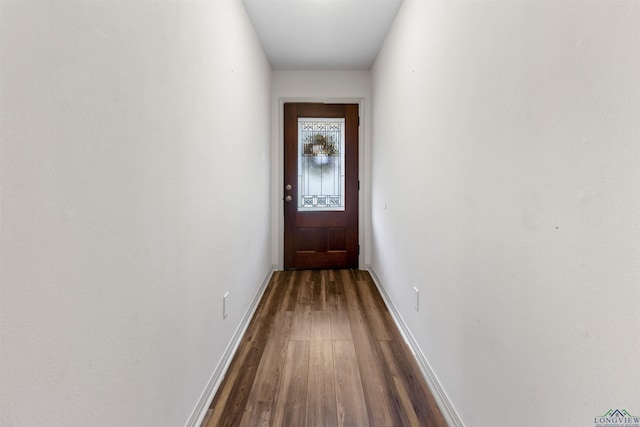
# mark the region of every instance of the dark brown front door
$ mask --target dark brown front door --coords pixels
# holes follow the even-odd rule
[[[358,129],[359,113],[357,104],[327,104],[285,103],[284,111],[284,269],[358,268]]]

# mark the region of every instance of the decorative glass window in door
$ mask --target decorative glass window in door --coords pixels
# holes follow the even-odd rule
[[[345,175],[344,164],[345,140],[344,136],[345,118],[298,118],[298,211],[344,211]]]

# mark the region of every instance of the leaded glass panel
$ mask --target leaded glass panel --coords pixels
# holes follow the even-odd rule
[[[298,211],[344,211],[345,176],[344,163],[345,144],[344,133],[345,122],[344,118],[298,118]]]

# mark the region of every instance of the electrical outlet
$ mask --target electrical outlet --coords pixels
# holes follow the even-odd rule
[[[229,294],[229,292],[226,292],[223,296],[223,318],[227,318],[228,314],[228,309],[227,311],[228,306],[228,302],[227,301]]]
[[[414,307],[416,311],[419,311],[419,306],[420,308],[419,301],[420,303],[419,298],[420,291],[414,286],[413,289],[415,292],[415,305]]]

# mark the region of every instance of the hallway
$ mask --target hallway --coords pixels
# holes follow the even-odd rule
[[[275,271],[213,403],[209,415],[202,426],[219,427],[270,425],[275,426],[407,426],[440,427],[446,424],[409,349],[405,344],[368,271],[334,270],[304,271]]]
[[[452,427],[593,426],[594,417],[612,411],[640,412],[640,0],[402,0],[283,0],[144,0],[102,1],[0,0],[0,426],[200,427],[217,392],[220,405],[211,418],[247,422],[263,414],[271,420],[328,418],[327,424],[439,425],[415,364],[403,364],[409,353],[387,316],[392,313],[447,422]],[[358,254],[357,267],[370,273],[389,311],[384,310],[369,278],[360,272],[277,272],[247,336],[243,336],[274,272],[284,269],[285,205],[289,182],[285,182],[284,105],[291,102],[358,104]],[[322,53],[364,52],[372,39],[364,21],[378,28],[380,47],[357,67],[319,59]],[[396,13],[387,30],[373,11],[382,9]],[[296,52],[301,47],[295,66],[275,54]],[[304,7],[315,8],[301,20],[288,14]],[[277,29],[263,32],[260,17]],[[333,374],[315,367],[325,363],[333,365]],[[303,43],[308,34],[319,43]]]

